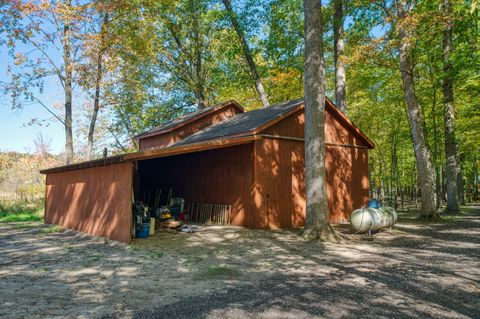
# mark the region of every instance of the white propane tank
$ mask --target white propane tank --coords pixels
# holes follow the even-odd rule
[[[381,207],[379,208],[363,208],[353,211],[350,218],[350,222],[353,228],[359,233],[363,233],[373,231],[392,226],[397,222],[398,218],[397,214],[393,208],[389,207]]]

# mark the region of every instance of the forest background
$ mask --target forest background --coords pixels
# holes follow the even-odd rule
[[[303,0],[231,1],[195,0],[65,1],[0,1],[1,103],[2,112],[20,111],[27,127],[41,127],[42,134],[31,136],[31,151],[23,153],[5,150],[0,155],[0,198],[42,198],[44,181],[38,170],[42,168],[101,157],[105,148],[112,154],[135,151],[137,134],[187,112],[233,99],[249,110],[303,97],[304,91],[304,51]],[[415,88],[423,118],[427,142],[435,172],[436,196],[441,202],[446,200],[445,109],[443,88],[447,71],[453,78],[455,133],[463,187],[462,201],[478,199],[480,134],[480,57],[477,1],[449,1],[451,9],[445,11],[445,1],[411,1],[409,15],[403,19],[393,19],[387,13],[389,3],[384,1],[323,1],[324,41],[327,97],[338,101],[336,73],[340,62],[344,67],[346,85],[343,110],[377,145],[369,154],[371,196],[399,203],[402,197],[417,198],[419,190],[417,166],[400,71],[398,28],[408,29]],[[449,20],[452,24],[452,52],[448,58],[452,69],[445,70],[444,29]],[[338,25],[342,27],[343,52],[337,52]],[[52,151],[52,136],[56,144],[60,138],[65,147],[61,152]]]

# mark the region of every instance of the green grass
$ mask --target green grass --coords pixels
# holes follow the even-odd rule
[[[159,251],[153,251],[149,253],[149,258],[152,259],[159,259],[164,256],[164,253]]]
[[[63,228],[57,225],[51,225],[53,226],[42,228],[40,228],[40,232],[48,234],[60,232],[63,232],[64,230]]]
[[[210,266],[199,274],[198,277],[204,279],[224,279],[239,276],[240,272],[236,269],[233,268],[225,265],[213,265],[211,266]]]
[[[39,205],[35,205],[23,203],[13,204],[4,204],[0,203],[0,222],[24,222],[43,221],[43,214],[42,209]]]

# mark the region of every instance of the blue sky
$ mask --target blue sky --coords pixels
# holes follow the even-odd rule
[[[52,121],[42,124],[42,126],[36,125],[28,125],[32,118],[37,118],[41,120],[51,118],[51,115],[39,105],[29,105],[25,110],[12,110],[12,106],[9,97],[4,94],[4,92],[0,92],[0,151],[7,151],[30,152],[34,151],[34,139],[38,134],[42,134],[45,140],[51,141],[51,150],[54,154],[64,151],[64,128],[60,123]],[[13,61],[9,55],[6,46],[0,46],[0,82],[5,82],[9,80],[7,73],[7,65]],[[62,98],[57,92],[55,83],[52,80],[47,86],[46,92],[42,96],[44,100],[51,104],[56,101],[61,102]]]

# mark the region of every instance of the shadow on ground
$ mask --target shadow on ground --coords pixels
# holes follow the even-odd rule
[[[143,318],[312,318],[316,317],[405,318],[411,317],[432,318],[479,318],[480,282],[480,207],[474,207],[465,215],[443,222],[429,224],[405,221],[400,223],[391,231],[379,233],[371,237],[358,236],[358,240],[342,244],[304,242],[295,232],[281,231],[269,232],[232,227],[210,227],[204,231],[193,234],[185,234],[162,232],[147,240],[138,241],[128,246],[68,231],[50,233],[41,225],[23,228],[10,224],[0,224],[0,317],[41,317],[64,316],[68,317]]]

